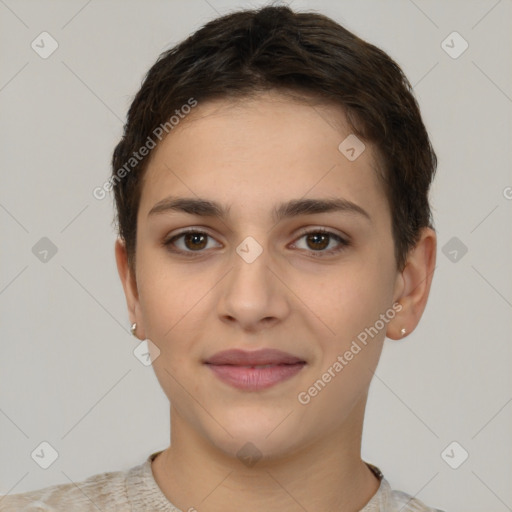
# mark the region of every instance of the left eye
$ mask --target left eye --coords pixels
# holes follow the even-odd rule
[[[345,247],[349,245],[347,241],[337,234],[321,229],[316,229],[303,233],[299,240],[305,239],[306,245],[305,250],[310,250],[314,256],[321,256],[327,253],[334,253],[340,251]],[[333,249],[332,246],[329,250],[325,250],[331,245],[333,241],[337,241],[337,247],[335,243]],[[297,242],[292,245],[297,246]],[[313,254],[318,253],[320,254]]]

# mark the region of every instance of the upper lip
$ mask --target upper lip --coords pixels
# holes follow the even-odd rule
[[[291,354],[275,349],[264,349],[253,351],[246,351],[238,349],[232,349],[230,350],[222,351],[215,354],[204,362],[207,364],[220,365],[237,365],[241,366],[256,365],[283,364],[288,364],[305,363],[304,360]]]

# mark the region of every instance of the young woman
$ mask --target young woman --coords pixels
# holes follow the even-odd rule
[[[428,195],[437,161],[407,79],[390,57],[321,14],[295,13],[287,7],[267,7],[256,10],[240,11],[215,19],[157,60],[132,103],[123,136],[114,152],[111,180],[97,194],[114,189],[119,235],[114,249],[134,335],[148,343],[151,362],[170,403],[171,444],[132,469],[95,475],[78,484],[67,484],[2,498],[0,510],[25,510],[240,511],[435,511],[403,491],[392,490],[378,467],[361,460],[361,438],[368,391],[385,338],[402,339],[416,328],[426,305],[435,264],[436,236],[432,226]]]

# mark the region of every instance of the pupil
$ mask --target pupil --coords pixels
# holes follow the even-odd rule
[[[318,234],[313,234],[307,239],[309,240],[313,239],[315,240],[313,243],[314,245],[320,243],[321,247],[312,247],[316,249],[321,249],[325,248],[328,244],[327,242],[327,244],[319,242],[318,241],[319,238],[323,238],[324,242],[327,241],[328,235],[317,233]]]
[[[188,248],[191,249],[203,249],[206,244],[205,242],[206,238],[203,234],[191,233],[187,233],[185,237],[185,242]],[[196,244],[197,239],[203,239],[200,241],[204,242],[200,245]],[[192,242],[193,247],[189,247],[187,242]]]

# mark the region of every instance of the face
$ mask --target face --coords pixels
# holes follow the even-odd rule
[[[220,101],[201,104],[156,148],[146,172],[138,215],[136,254],[137,295],[133,307],[139,337],[152,341],[155,373],[171,404],[171,413],[204,441],[233,456],[249,441],[266,457],[283,455],[341,431],[364,400],[379,357],[387,327],[393,316],[398,280],[392,235],[390,212],[370,145],[352,162],[337,147],[351,133],[341,112],[333,107],[309,106],[272,92],[237,104]],[[233,349],[253,353],[262,349],[275,349],[289,356],[261,354],[270,368],[245,368],[238,352],[231,360],[213,358],[217,353]],[[207,205],[192,204],[199,199],[217,204],[219,212]],[[320,202],[336,200],[339,208],[328,208]],[[170,200],[189,198],[192,202],[171,205]]]

